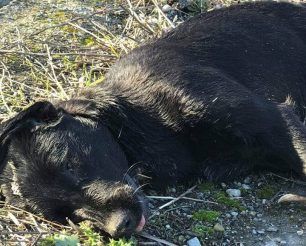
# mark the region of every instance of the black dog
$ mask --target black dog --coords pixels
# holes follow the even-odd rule
[[[0,163],[2,174],[2,187],[9,203],[25,204],[34,211],[41,212],[51,219],[62,220],[67,216],[75,220],[90,219],[104,231],[114,237],[127,236],[135,231],[140,231],[144,225],[146,207],[144,197],[138,188],[141,182],[138,176],[149,175],[151,187],[160,188],[179,182],[199,178],[214,180],[230,179],[260,169],[271,169],[295,173],[305,178],[306,170],[306,131],[304,127],[306,92],[306,7],[288,4],[270,3],[250,3],[218,10],[200,15],[186,22],[160,39],[136,49],[118,61],[109,72],[102,86],[86,89],[71,100],[54,104],[47,102],[38,102],[2,125]]]

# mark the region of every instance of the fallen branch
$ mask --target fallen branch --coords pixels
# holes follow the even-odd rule
[[[207,203],[212,204],[219,205],[218,203],[210,201],[208,201],[200,199],[193,198],[187,197],[183,196],[185,197],[181,197],[181,199],[185,200],[189,200],[197,202]],[[172,200],[176,199],[175,197],[167,196],[147,196],[147,198],[152,199],[168,200]]]
[[[274,176],[276,177],[284,180],[290,182],[300,185],[306,186],[306,182],[304,182],[302,181],[289,179],[273,173],[269,173],[269,175]]]
[[[198,185],[196,185],[192,187],[179,196],[180,197],[175,198],[169,202],[157,208],[160,210],[166,207],[171,205],[177,201],[181,199],[186,195],[192,192],[197,186]]]
[[[149,233],[141,232],[143,233],[139,233],[138,235],[144,238],[149,239],[162,244],[170,246],[177,246],[177,245],[167,241],[163,239],[158,238],[154,236],[147,234]]]

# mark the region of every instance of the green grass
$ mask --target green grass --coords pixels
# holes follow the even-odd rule
[[[198,225],[198,224],[194,226],[191,230],[199,236],[205,236],[212,235],[214,233],[214,229],[210,227],[203,225]]]
[[[217,220],[221,214],[220,212],[211,210],[202,210],[202,209],[193,213],[192,218],[195,220],[197,220],[205,222],[212,222],[210,223],[217,221]]]
[[[225,192],[221,191],[219,192],[218,192],[213,195],[217,203],[225,205],[232,208],[235,208],[241,211],[245,210],[244,206],[241,204],[239,200],[235,200],[231,198],[229,198]]]
[[[132,246],[137,244],[134,239],[127,240],[125,239],[116,240],[112,239],[108,242],[104,242],[102,237],[90,227],[90,224],[85,222],[80,223],[78,235],[74,234],[70,234],[64,231],[61,233],[56,233],[47,237],[40,242],[39,245],[44,246],[76,246],[80,245],[93,246],[103,246],[101,245],[110,246]]]
[[[276,188],[270,185],[266,185],[262,187],[261,188],[256,190],[256,195],[257,193],[258,198],[263,199],[269,199],[273,197],[276,193],[277,192]]]

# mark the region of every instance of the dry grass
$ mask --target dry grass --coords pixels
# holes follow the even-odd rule
[[[134,48],[152,38],[159,37],[164,32],[176,26],[180,21],[172,22],[160,9],[162,0],[141,0],[89,1],[73,0],[69,1],[59,0],[40,1],[30,0],[28,1],[19,1],[10,9],[1,9],[4,13],[0,18],[0,120],[5,120],[35,101],[44,99],[51,100],[66,100],[78,89],[88,86],[92,86],[102,82],[105,74],[114,61]],[[67,227],[53,223],[21,209],[2,204],[0,206],[0,245],[36,245],[38,241],[50,234],[62,232],[79,234],[81,240],[85,240],[77,226],[71,224]],[[195,0],[197,7],[207,1]],[[219,0],[220,3],[229,4],[231,0]],[[88,245],[99,245],[94,243],[87,242]]]
[[[92,86],[102,82],[108,69],[115,60],[149,39],[157,37],[177,24],[169,20],[160,9],[158,1],[133,0],[99,1],[86,1],[86,5],[77,0],[69,1],[52,0],[48,1],[22,1],[8,9],[1,9],[5,13],[0,19],[0,119],[5,120],[35,101],[44,99],[51,100],[66,100],[78,89],[88,86]],[[2,204],[0,210],[0,242],[6,245],[35,245],[40,240],[50,234],[62,232],[64,229],[66,233],[79,233],[74,225],[67,227],[53,223],[21,209]]]

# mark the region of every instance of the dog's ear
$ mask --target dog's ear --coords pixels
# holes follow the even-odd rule
[[[38,102],[34,104],[25,110],[24,110],[19,113],[14,117],[5,122],[0,125],[0,174],[3,169],[7,153],[9,147],[10,141],[14,135],[19,132],[29,130],[38,125],[47,123],[56,120],[59,116],[59,112],[51,103],[46,101],[41,101],[43,102]]]

